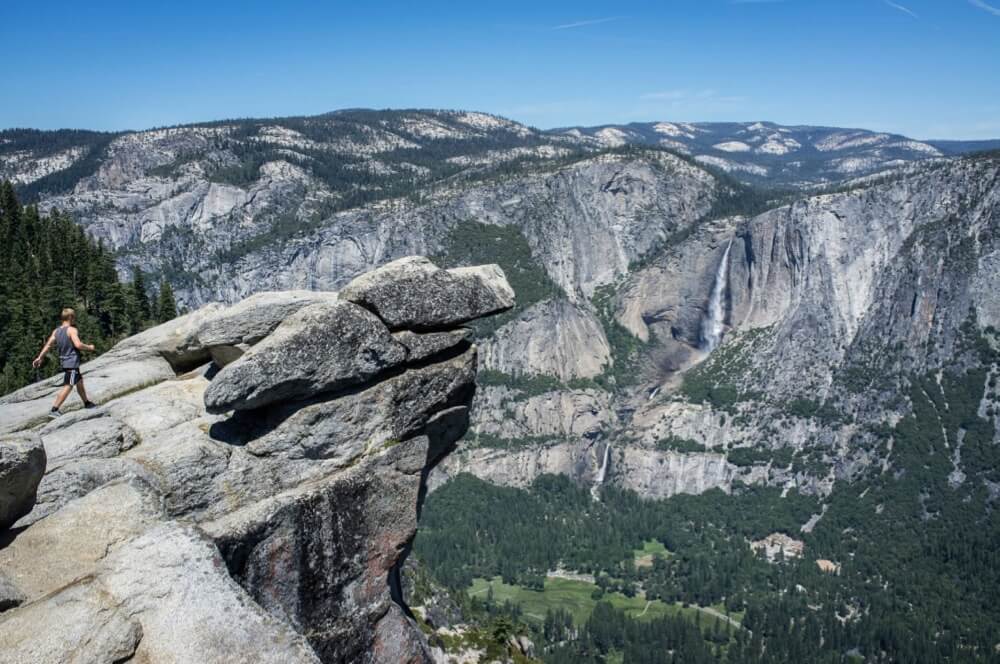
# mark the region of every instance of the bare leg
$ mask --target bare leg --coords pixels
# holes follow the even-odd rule
[[[77,391],[80,397],[85,404],[89,402],[84,386],[83,378],[80,378],[76,385]]]
[[[54,403],[53,408],[57,410],[59,409],[70,393],[73,387],[69,385],[64,385],[58,394]]]

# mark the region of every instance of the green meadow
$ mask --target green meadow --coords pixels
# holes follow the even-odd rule
[[[598,599],[593,598],[594,591],[599,588],[594,584],[578,580],[548,577],[545,581],[543,591],[531,590],[520,586],[504,584],[498,576],[491,580],[476,578],[468,591],[469,596],[485,600],[491,587],[494,601],[501,604],[508,600],[521,606],[524,619],[542,623],[548,610],[564,609],[571,613],[575,624],[582,625],[590,615],[598,601],[609,601],[616,609],[623,610],[631,617],[641,620],[649,620],[659,617],[680,614],[694,621],[701,614],[701,623],[707,626],[713,624],[715,618],[703,609],[694,606],[684,607],[680,604],[667,604],[658,600],[651,601],[638,597],[629,598],[620,593],[606,593]],[[740,616],[732,615],[733,619],[738,621]]]

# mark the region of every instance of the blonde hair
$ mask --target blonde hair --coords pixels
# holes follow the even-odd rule
[[[75,310],[72,308],[64,308],[61,313],[61,321],[66,322],[75,323]]]

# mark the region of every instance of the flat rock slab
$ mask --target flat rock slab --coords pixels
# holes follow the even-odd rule
[[[424,257],[407,257],[390,263],[354,279],[340,293],[340,299],[354,302],[373,312],[392,329],[439,329],[451,327],[511,308],[515,302],[514,293],[498,265],[490,265],[442,270]]]
[[[245,344],[254,345],[276,329],[281,322],[304,307],[321,302],[334,303],[338,298],[336,293],[330,292],[296,291],[281,291],[256,294],[214,315],[203,322],[194,334],[198,343],[207,348]]]
[[[0,439],[0,530],[9,526],[22,516],[30,512],[35,502],[37,488],[45,471],[46,463],[46,455],[41,439],[35,433],[23,433],[6,436]]]
[[[205,406],[209,412],[220,413],[232,410],[250,410],[280,401],[300,399],[366,382],[385,370],[402,364],[407,358],[407,349],[392,337],[384,324],[369,311],[347,302],[313,304],[300,310],[287,319],[270,335],[216,375],[205,393]]]
[[[94,580],[87,579],[71,585],[52,595],[7,614],[0,614],[0,664],[111,664],[128,660],[133,655],[142,636],[142,630],[138,622],[132,620]]]
[[[46,450],[49,470],[55,468],[67,460],[86,458],[113,458],[138,443],[138,437],[132,429],[118,419],[109,416],[105,413],[91,410],[76,413],[58,418],[42,429],[40,433]]]
[[[182,379],[170,380],[115,400],[102,408],[108,416],[120,421],[134,431],[140,440],[144,441],[184,422],[190,422],[204,415],[203,396],[208,380],[202,376],[196,375]]]
[[[67,461],[46,472],[38,488],[36,501],[32,510],[15,523],[14,527],[19,528],[31,525],[54,513],[68,503],[89,493],[113,481],[137,478],[153,484],[157,478],[146,468],[136,461],[123,458],[82,458]]]
[[[161,356],[134,356],[122,351],[113,351],[81,366],[88,395],[91,399],[100,404],[134,391],[172,378],[176,375],[170,363]],[[56,394],[62,386],[61,375],[24,388],[0,399],[0,433],[16,431],[44,424]],[[66,413],[80,409],[82,404],[74,392],[61,409]]]
[[[53,514],[31,526],[0,551],[0,567],[24,594],[31,601],[93,573],[97,565],[114,547],[143,532],[164,516],[159,497],[146,483],[136,480],[108,484],[79,499],[72,501]]]

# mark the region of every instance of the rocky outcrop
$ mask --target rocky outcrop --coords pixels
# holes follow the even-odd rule
[[[330,304],[315,304],[298,311],[279,326],[272,335],[220,371],[206,392],[205,402],[209,412],[219,413],[229,410],[250,410],[284,400],[299,399],[365,382],[379,373],[402,363],[406,357],[406,349],[393,339],[385,325],[373,314],[347,301]]]
[[[423,257],[410,257],[394,261],[355,279],[341,290],[340,297],[370,310],[382,319],[392,329],[435,329],[451,327],[482,316],[506,310],[514,306],[514,293],[498,266],[482,266],[442,270]]]
[[[6,436],[0,439],[0,530],[12,525],[18,518],[31,511],[36,499],[36,490],[46,468],[46,452],[39,437],[31,432]]]
[[[429,472],[465,432],[475,383],[476,351],[465,333],[437,320],[410,319],[414,328],[391,333],[385,321],[362,307],[327,294],[273,293],[256,298],[258,305],[212,306],[129,339],[83,368],[101,405],[98,409],[73,412],[40,427],[35,402],[48,401],[55,386],[43,382],[8,396],[2,405],[19,438],[33,438],[50,456],[33,511],[21,516],[16,534],[0,538],[0,662],[126,661],[163,662],[429,662],[429,649],[401,600],[399,570],[416,530],[416,515]],[[243,346],[246,352],[223,368],[211,361],[212,348]],[[484,288],[510,291],[500,270],[489,266],[472,274],[490,274],[491,284],[472,276]],[[465,304],[464,321],[502,309],[504,305],[476,298],[480,309]],[[397,294],[420,297],[422,292],[396,288]],[[138,365],[147,369],[133,376],[122,375]]]

